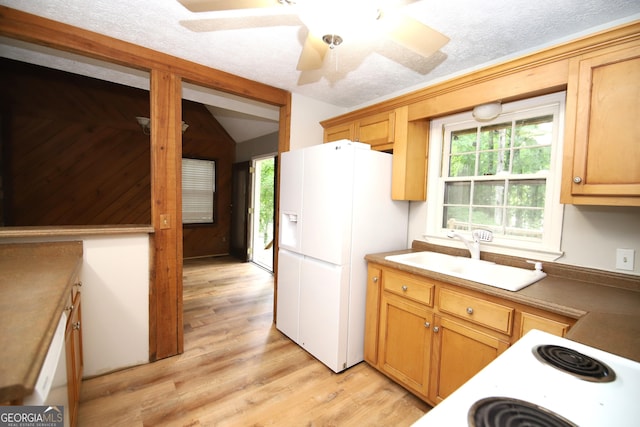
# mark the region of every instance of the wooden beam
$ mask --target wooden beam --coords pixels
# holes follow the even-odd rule
[[[151,359],[156,360],[183,352],[182,295],[182,269],[183,265],[182,248],[181,173],[182,144],[181,117],[181,81],[177,75],[163,71],[152,70],[150,98],[151,116],[151,208],[152,224],[155,230],[154,239],[155,243],[152,264],[154,282],[150,292],[151,323],[156,325],[155,331],[151,331],[150,344],[155,345],[151,349]]]
[[[0,35],[90,57],[97,59],[143,70],[159,70],[174,73],[186,81],[220,91],[279,106],[286,104],[290,92],[221,71],[117,39],[3,6],[0,6]]]

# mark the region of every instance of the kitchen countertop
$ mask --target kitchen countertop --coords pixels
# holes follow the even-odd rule
[[[63,311],[73,284],[73,280],[81,267],[83,252],[82,242],[76,241],[40,243],[0,244],[0,310],[2,321],[0,332],[0,404],[21,399],[32,392],[36,382],[60,317]]]
[[[459,256],[468,256],[468,251],[429,244],[425,242],[414,241],[412,249],[369,255],[365,257],[367,261],[456,285],[577,319],[576,323],[568,332],[566,338],[627,358],[640,362],[640,277],[599,270],[583,268],[548,262],[543,263],[543,270],[547,273],[547,277],[517,292],[512,292],[466,280],[386,260],[385,256],[417,251],[442,252]],[[485,253],[480,258],[493,262],[531,269],[524,259]]]

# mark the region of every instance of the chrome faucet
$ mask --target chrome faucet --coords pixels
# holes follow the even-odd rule
[[[461,240],[465,245],[470,252],[471,256],[471,259],[480,260],[480,241],[486,241],[491,242],[493,236],[490,230],[473,230],[472,233],[473,241],[469,240],[462,235],[453,230],[449,230],[447,233],[447,237],[452,238],[457,238]]]

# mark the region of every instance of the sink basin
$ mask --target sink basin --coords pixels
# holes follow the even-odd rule
[[[424,251],[388,256],[384,259],[391,261],[464,279],[510,291],[517,291],[538,281],[547,275],[540,270],[512,267],[481,260],[476,260],[434,252]]]

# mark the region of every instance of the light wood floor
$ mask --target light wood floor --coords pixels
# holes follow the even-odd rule
[[[184,269],[184,301],[185,351],[182,355],[83,381],[79,414],[79,426],[403,426],[407,426],[427,412],[430,407],[395,384],[363,362],[339,374],[334,373],[276,330],[272,323],[273,295],[273,279],[271,274],[250,263],[240,263],[229,257],[186,261]]]

